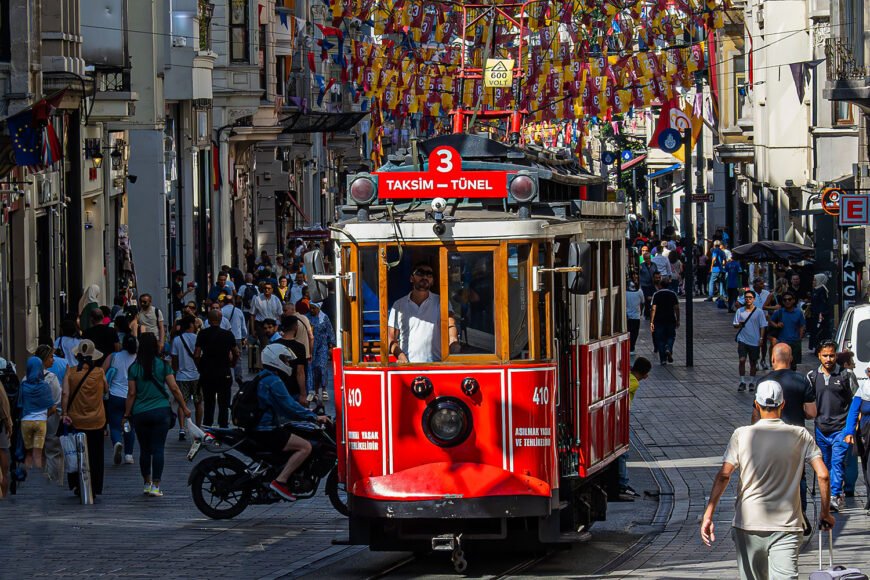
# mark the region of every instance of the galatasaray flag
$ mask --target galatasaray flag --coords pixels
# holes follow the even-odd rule
[[[691,150],[695,146],[703,124],[703,118],[695,116],[692,107],[681,103],[679,98],[675,97],[663,104],[656,127],[648,144],[649,148],[659,148],[658,140],[659,136],[665,129],[672,128],[678,131],[683,135],[688,127],[692,126],[692,137]],[[685,163],[684,146],[670,155]]]

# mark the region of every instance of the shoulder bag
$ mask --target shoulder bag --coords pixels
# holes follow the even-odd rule
[[[735,342],[739,342],[738,339],[740,335],[744,329],[746,325],[752,318],[760,309],[756,307],[750,315],[742,324],[742,325],[735,336]]]

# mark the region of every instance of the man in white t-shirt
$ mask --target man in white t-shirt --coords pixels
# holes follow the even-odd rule
[[[745,306],[738,309],[733,320],[733,326],[739,331],[736,337],[739,362],[739,370],[741,381],[737,388],[738,392],[744,392],[748,386],[751,392],[755,387],[755,379],[760,350],[760,346],[763,339],[763,331],[767,326],[767,319],[761,307],[755,305],[755,293],[751,290],[745,290],[744,295]],[[747,356],[750,364],[750,375],[745,374]]]
[[[197,336],[194,331],[195,325],[195,319],[191,316],[183,316],[179,322],[180,334],[173,339],[170,350],[172,367],[175,372],[175,377],[185,402],[193,400],[195,408],[195,419],[197,427],[202,424],[203,412],[204,408],[202,391],[199,382],[200,376],[194,355]],[[185,418],[179,409],[179,440],[184,440],[186,434],[184,428]]]
[[[630,336],[630,349],[631,353],[635,353],[635,346],[639,334],[641,314],[641,308],[644,302],[644,296],[639,287],[639,283],[637,274],[632,274],[632,281],[629,285],[626,294],[626,314]]]
[[[434,270],[428,264],[422,263],[415,267],[411,276],[412,291],[408,295],[396,300],[389,312],[388,325],[388,353],[396,358],[399,363],[415,363],[441,361],[441,328],[440,297],[430,291],[434,278]],[[459,352],[458,332],[453,312],[448,313],[448,343],[451,353]]]
[[[798,556],[805,523],[801,510],[799,487],[805,463],[809,463],[816,474],[820,490],[821,506],[819,525],[821,529],[831,529],[835,523],[830,511],[830,477],[819,450],[807,428],[785,424],[781,419],[784,402],[781,385],[777,381],[765,380],[758,385],[754,402],[761,419],[753,425],[736,428],[723,457],[723,463],[714,481],[701,526],[701,539],[709,547],[715,539],[713,518],[717,506],[735,470],[740,471],[736,497],[732,536],[736,545],[738,567],[741,579],[798,579]]]

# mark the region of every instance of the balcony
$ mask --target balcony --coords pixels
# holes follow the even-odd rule
[[[855,55],[855,44],[844,38],[828,38],[825,43],[827,78],[824,94],[825,98],[834,101],[850,101],[865,110],[870,110],[870,69],[863,64],[863,55]]]
[[[94,80],[94,101],[91,117],[97,120],[124,120],[135,113],[135,103],[138,99],[138,94],[132,91],[131,86],[130,69],[120,68],[96,68],[91,75]]]

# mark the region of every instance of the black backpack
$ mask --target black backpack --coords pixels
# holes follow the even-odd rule
[[[257,287],[252,284],[247,284],[242,297],[243,305],[246,308],[250,308],[253,298],[259,294]]]
[[[245,429],[252,429],[257,426],[264,412],[259,403],[258,392],[258,386],[262,376],[258,374],[255,378],[244,383],[234,397],[231,404],[232,417],[232,421],[235,426]]]

